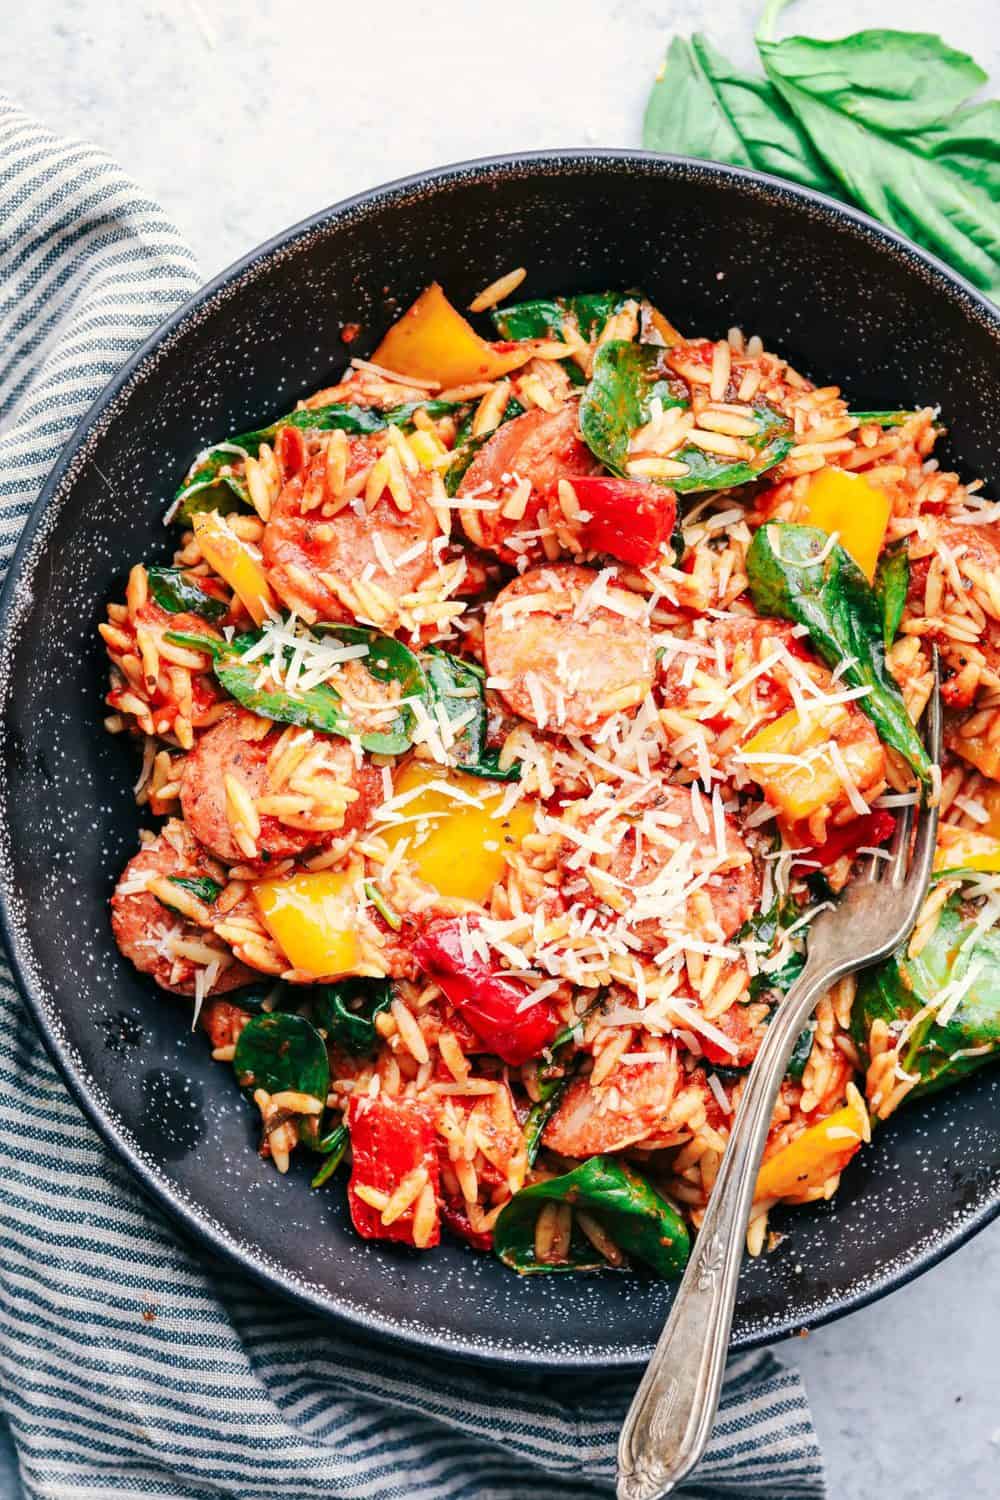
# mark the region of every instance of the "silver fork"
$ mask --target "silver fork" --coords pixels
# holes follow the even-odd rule
[[[695,1247],[665,1326],[624,1423],[618,1450],[618,1500],[660,1500],[674,1491],[702,1457],[716,1418],[746,1232],[756,1180],[774,1106],[795,1042],[821,997],[838,979],[887,958],[912,930],[929,887],[939,812],[924,803],[913,840],[913,807],[907,806],[898,820],[887,860],[874,860],[871,877],[853,882],[834,908],[820,913],[810,924],[805,968],[776,1011],[750,1072]],[[930,757],[936,766],[941,758],[941,714],[938,668],[934,663],[935,683],[925,717],[924,737]]]

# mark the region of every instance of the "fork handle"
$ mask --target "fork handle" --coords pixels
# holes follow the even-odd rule
[[[780,1085],[797,1038],[833,976],[828,965],[807,966],[773,1017],[748,1078],[693,1252],[662,1333],[624,1423],[618,1451],[618,1500],[660,1500],[671,1493],[701,1459],[712,1430],[719,1402],[746,1231],[759,1167]]]

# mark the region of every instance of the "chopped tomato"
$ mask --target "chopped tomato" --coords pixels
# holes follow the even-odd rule
[[[275,452],[282,474],[283,482],[287,482],[301,471],[305,466],[307,458],[306,444],[302,431],[295,426],[282,426],[277,432],[275,442]]]
[[[792,825],[791,836],[797,842],[797,835],[801,835],[804,841],[798,852],[803,856],[803,863],[799,868],[794,863],[791,870],[795,873],[817,867],[828,868],[845,855],[855,853],[860,848],[878,847],[886,842],[894,831],[896,820],[892,814],[884,810],[877,810],[833,829],[822,844],[809,846],[806,825]]]
[[[440,1178],[436,1136],[429,1106],[413,1100],[364,1093],[352,1096],[346,1113],[352,1152],[352,1170],[348,1188],[348,1199],[353,1225],[361,1237],[396,1241],[413,1245],[416,1202],[387,1224],[383,1222],[383,1211],[359,1195],[359,1188],[389,1198],[411,1173],[423,1167],[437,1202],[434,1229],[421,1248],[429,1248],[440,1242]]]

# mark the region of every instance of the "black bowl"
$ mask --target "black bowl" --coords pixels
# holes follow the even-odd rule
[[[454,167],[369,192],[294,228],[221,276],[170,318],[112,383],[81,424],[30,517],[2,599],[2,920],[15,972],[49,1049],[83,1108],[146,1189],[188,1229],[278,1291],[367,1328],[471,1358],[594,1367],[645,1360],[669,1301],[670,1289],[635,1276],[517,1278],[493,1260],[451,1244],[425,1257],[360,1241],[350,1229],[340,1186],[310,1193],[305,1166],[283,1179],[257,1158],[254,1114],[185,1022],[189,1012],[140,978],[113,945],[106,906],[117,874],[138,843],[131,754],[100,729],[105,664],[95,631],[107,598],[120,597],[130,562],[169,554],[163,506],[195,452],[322,385],[345,363],[344,324],[363,325],[352,353],[369,352],[395,313],[436,277],[459,305],[509,266],[528,266],[524,295],[641,285],[680,327],[716,336],[738,323],[820,382],[836,381],[862,409],[940,403],[950,428],[947,456],[965,475],[997,480],[996,412],[1000,410],[1000,315],[941,266],[862,216],[777,181],[720,167],[629,152],[550,153]],[[983,1075],[960,1089],[899,1115],[850,1169],[834,1202],[783,1215],[781,1248],[744,1268],[733,1335],[742,1348],[832,1318],[890,1290],[951,1250],[1000,1211],[1000,1138],[997,1079]]]

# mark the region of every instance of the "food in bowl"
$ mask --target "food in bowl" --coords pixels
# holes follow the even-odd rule
[[[476,299],[500,337],[488,340],[432,284],[366,359],[285,416],[198,455],[169,512],[181,535],[171,564],[137,564],[101,630],[112,663],[107,727],[142,746],[138,802],[162,822],[126,867],[110,903],[121,952],[163,989],[193,999],[193,1015],[260,1115],[261,1153],[286,1172],[294,1154],[314,1154],[318,1188],[349,1158],[348,1205],[359,1234],[428,1250],[447,1232],[527,1273],[641,1264],[666,1277],[679,1273],[714,1179],[740,1089],[775,1006],[799,970],[810,918],[886,852],[898,811],[935,779],[913,726],[932,687],[931,648],[940,649],[950,718],[938,879],[907,949],[872,973],[836,985],[799,1041],[776,1108],[748,1238],[754,1254],[768,1244],[771,1207],[831,1196],[848,1161],[898,1105],[990,1061],[1000,1041],[996,929],[1000,864],[998,508],[934,463],[939,426],[933,410],[854,411],[836,387],[818,388],[752,336],[683,337],[643,295],[601,292],[498,306],[521,282],[516,272]]]

